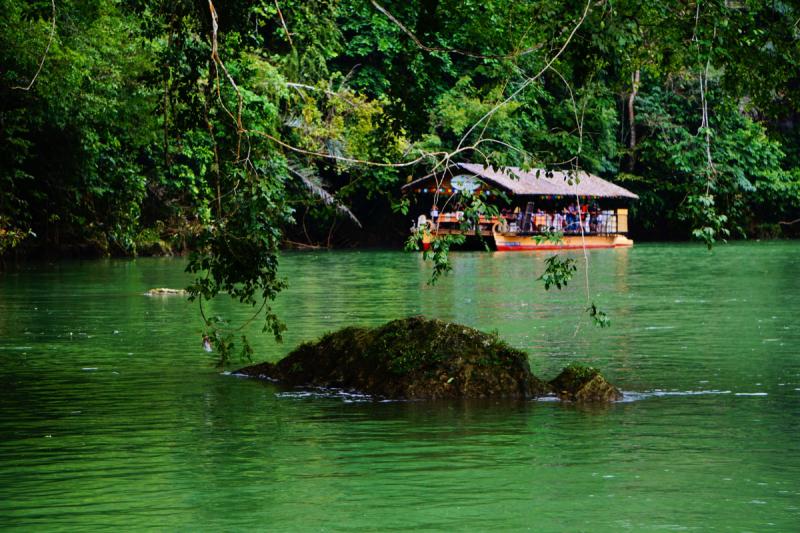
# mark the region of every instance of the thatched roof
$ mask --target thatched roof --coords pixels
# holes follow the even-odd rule
[[[553,171],[552,177],[545,177],[546,171],[541,169],[525,172],[516,167],[507,167],[501,171],[496,171],[491,167],[485,168],[479,164],[456,163],[441,171],[408,183],[401,188],[405,192],[423,190],[433,192],[434,188],[442,192],[452,189],[450,181],[453,177],[464,174],[476,175],[484,184],[483,189],[501,189],[517,195],[558,196],[582,196],[638,199],[638,196],[623,188],[584,171],[578,172],[579,184],[573,178],[573,185],[569,185],[568,177],[565,172]]]

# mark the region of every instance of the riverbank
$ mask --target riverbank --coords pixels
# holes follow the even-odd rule
[[[185,222],[180,225],[166,223],[139,231],[130,242],[120,243],[95,227],[89,232],[68,225],[34,224],[35,236],[28,236],[13,248],[6,248],[2,256],[7,264],[28,260],[92,259],[106,257],[155,257],[188,255],[192,251],[199,249],[197,238],[199,229],[195,222]],[[282,249],[316,250],[321,249],[371,249],[380,248],[401,250],[409,236],[415,216],[393,213],[388,203],[382,201],[372,206],[361,206],[361,227],[341,217],[325,224],[309,220],[283,229]],[[691,233],[689,227],[677,226],[664,220],[656,221],[645,220],[634,204],[631,211],[629,237],[637,244],[648,242],[689,242]],[[747,239],[738,234],[731,235],[727,240],[774,240],[795,239],[800,237],[800,222],[793,224],[782,224],[775,222],[760,222],[751,219],[744,227]],[[427,212],[428,207],[419,202],[414,211]],[[473,249],[479,250],[485,247],[475,239]]]
[[[186,256],[197,248],[178,243],[170,243],[163,241],[146,243],[134,250],[126,250],[118,246],[112,246],[105,242],[92,240],[65,244],[49,244],[34,246],[24,244],[0,254],[8,268],[25,261],[36,261],[85,260],[106,258],[159,257]],[[303,250],[312,251],[346,249],[374,250],[379,249],[402,250],[404,241],[399,236],[395,239],[370,238],[343,246],[325,246],[321,243],[311,244],[288,240],[283,241],[282,250]],[[782,230],[780,234],[768,233],[757,236],[749,241],[796,241],[799,235]],[[633,238],[637,246],[647,243],[690,243],[689,239],[649,239],[641,238]],[[484,249],[484,244],[475,242],[474,246],[466,245],[463,249],[473,251],[480,251]],[[728,239],[729,242],[747,242],[747,239]],[[720,242],[717,246],[724,245]]]

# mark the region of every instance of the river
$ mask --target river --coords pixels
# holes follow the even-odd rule
[[[300,342],[345,325],[373,325],[417,313],[493,331],[530,354],[533,372],[549,380],[570,361],[596,366],[627,394],[626,402],[580,406],[556,401],[465,400],[418,402],[386,402],[298,389],[218,373],[201,347],[198,308],[181,297],[143,297],[150,287],[185,287],[184,258],[161,258],[22,264],[0,276],[0,532],[102,531],[435,532],[530,531],[545,532],[694,531],[785,532],[800,530],[800,242],[746,242],[706,248],[687,244],[638,244],[632,249],[590,251],[590,297],[612,318],[612,328],[600,331],[585,320],[574,334],[587,297],[583,269],[565,291],[546,290],[534,279],[542,272],[541,254],[454,253],[455,274],[431,288],[425,284],[430,268],[418,255],[391,251],[288,252],[281,255],[281,271],[292,283],[273,307],[290,328],[283,345],[274,344],[254,322],[245,330],[256,349],[256,360],[277,360]],[[241,324],[248,312],[222,296],[206,308]]]

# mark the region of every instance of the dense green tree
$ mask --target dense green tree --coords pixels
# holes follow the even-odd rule
[[[46,58],[42,57],[50,37],[52,13],[49,2],[2,2],[4,18],[0,28],[0,208],[5,225],[20,229],[33,229],[41,242],[58,244],[60,239],[95,243],[105,249],[110,245],[128,249],[136,233],[143,200],[147,193],[144,167],[139,159],[154,139],[155,123],[150,110],[152,90],[139,81],[152,67],[152,59],[141,38],[129,30],[130,21],[118,8],[116,2],[99,0],[92,2],[59,2],[55,15],[55,30]],[[32,87],[27,89],[42,60],[44,64]]]

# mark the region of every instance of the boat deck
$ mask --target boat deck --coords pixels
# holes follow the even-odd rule
[[[627,232],[627,210],[620,209],[616,211],[599,211],[591,213],[584,213],[581,217],[558,214],[532,213],[521,213],[497,217],[480,217],[476,228],[474,224],[463,229],[462,215],[458,213],[444,213],[431,220],[420,216],[420,225],[430,226],[431,237],[443,235],[492,236],[498,251],[511,251],[630,247],[634,243],[623,234]],[[559,228],[564,233],[561,244],[555,244],[549,241],[537,242],[537,237],[541,237],[547,228]],[[426,249],[431,239],[427,236],[422,240]],[[417,227],[411,231],[418,231]]]

